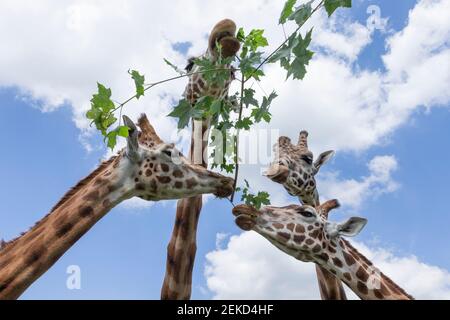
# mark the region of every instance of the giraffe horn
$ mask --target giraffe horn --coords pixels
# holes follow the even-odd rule
[[[308,145],[307,141],[308,133],[306,130],[302,130],[299,135],[298,146],[303,149],[308,150]]]
[[[146,115],[145,113],[141,114],[138,120],[138,125],[141,130],[143,135],[149,139],[154,140],[155,144],[159,144],[163,143],[162,139],[158,136],[155,130],[151,124],[150,123]]]
[[[320,205],[321,213],[327,218],[330,211],[339,207],[340,207],[340,204],[338,200],[336,199],[331,199],[333,200],[329,200]]]

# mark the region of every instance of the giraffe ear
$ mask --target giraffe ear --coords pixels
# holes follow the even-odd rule
[[[316,173],[318,172],[321,166],[327,162],[333,157],[335,153],[333,150],[329,150],[329,151],[324,152],[319,155],[318,159],[314,162],[314,166]]]
[[[129,133],[127,139],[127,143],[126,156],[131,160],[135,162],[139,161],[139,155],[138,151],[139,147],[138,138],[138,130],[136,126],[132,120],[128,117],[125,115],[123,115],[123,119],[124,123],[129,129]]]
[[[346,221],[347,222],[337,224],[336,230],[338,235],[352,237],[357,235],[363,229],[367,222],[367,219],[359,217],[351,217],[351,218]]]

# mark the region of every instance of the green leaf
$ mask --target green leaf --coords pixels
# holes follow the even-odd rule
[[[263,36],[264,30],[262,29],[252,29],[248,36],[245,38],[244,45],[248,47],[251,51],[255,52],[259,47],[263,47],[268,46],[268,42],[266,38]]]
[[[248,53],[256,53],[258,48],[268,46],[268,40],[263,36],[264,30],[262,29],[252,29],[248,35],[246,36],[243,28],[240,28],[237,37],[239,41],[243,43],[242,48],[240,55],[241,60],[247,58]]]
[[[268,62],[270,63],[274,63],[284,58],[290,58],[292,54],[292,49],[297,45],[299,40],[298,41],[297,33],[294,32],[288,39],[288,42],[284,45],[277,51],[275,53],[269,60]]]
[[[127,138],[129,133],[129,128],[126,126],[120,126],[112,130],[105,135],[104,140],[107,141],[107,146],[112,150],[113,150],[117,143],[117,137],[119,136]]]
[[[215,99],[211,104],[209,108],[210,113],[214,115],[215,114],[219,113],[221,109],[222,103],[222,101],[218,99]]]
[[[245,41],[245,35],[244,30],[241,26],[238,30],[236,37],[238,41],[243,42]]]
[[[254,198],[254,206],[256,209],[260,209],[262,206],[263,205],[269,205],[270,203],[270,194],[264,191],[259,191],[255,197]]]
[[[225,81],[229,79],[230,75],[230,69],[225,65],[229,65],[233,60],[235,56],[223,59],[220,59],[220,61],[212,61],[208,58],[204,56],[194,59],[194,63],[199,67],[199,72],[202,72],[203,77],[209,86],[215,86],[224,87]]]
[[[99,83],[97,83],[98,92],[92,96],[91,101],[91,109],[87,111],[86,116],[87,118],[92,120],[96,127],[102,134],[106,138],[107,131],[109,127],[117,121],[113,114],[115,107],[114,103],[111,99],[111,89],[107,88],[103,85]]]
[[[261,122],[259,121],[263,120],[267,122],[270,122],[271,117],[271,113],[269,112],[269,108],[272,102],[277,96],[276,92],[274,91],[268,96],[270,97],[263,97],[263,100],[260,107],[258,108],[253,109],[251,114],[254,118],[256,123]]]
[[[279,20],[279,24],[284,24],[289,16],[293,13],[293,8],[297,0],[287,0],[281,13]]]
[[[117,142],[117,130],[116,132],[115,130],[110,132],[106,135],[105,139],[107,139],[107,146],[113,150]]]
[[[134,70],[133,69],[130,73],[130,70],[128,72],[131,76],[134,81],[136,89],[136,98],[139,99],[141,95],[142,97],[144,94],[144,89],[145,77],[144,75],[140,75],[138,71]]]
[[[257,209],[260,209],[262,205],[269,205],[270,203],[269,195],[267,192],[263,191],[259,191],[256,195],[249,192],[250,186],[247,180],[244,179],[245,187],[235,189],[238,191],[242,190],[241,200],[245,202],[248,205],[250,205]]]
[[[226,171],[228,173],[232,173],[235,169],[235,165],[233,164],[221,164],[220,166],[221,170]]]
[[[92,99],[91,100],[91,105],[93,109],[99,109],[100,111],[107,112],[113,109],[114,109],[115,106],[111,99],[110,99],[112,94],[110,89],[99,83],[97,83],[98,89],[98,93],[93,95]]]
[[[117,131],[117,135],[122,137],[126,137],[125,138],[129,136],[129,132],[130,128],[127,126],[120,126],[116,129]]]
[[[107,116],[102,119],[102,125],[104,129],[106,129],[108,128],[117,121],[117,118],[112,114],[108,114]]]
[[[254,98],[255,90],[250,88],[245,88],[243,94],[242,99],[242,103],[247,107],[250,105],[257,106],[258,108],[259,104],[258,101]]]
[[[236,128],[241,129],[250,130],[250,126],[254,123],[252,121],[249,117],[245,117],[242,119],[237,121],[236,124]]]
[[[261,69],[257,70],[256,69],[257,66],[261,63],[262,59],[262,52],[249,52],[251,53],[247,56],[241,59],[240,64],[239,66],[245,78],[247,78],[247,79],[251,77],[255,78],[256,80],[260,80],[260,76],[261,76],[265,75]]]
[[[168,60],[164,58],[165,59],[163,59],[165,63],[171,67],[174,71],[181,75],[183,75],[187,73],[184,70],[180,69],[175,65]]]
[[[181,100],[180,100],[178,105],[174,108],[172,112],[168,114],[168,116],[178,118],[178,128],[181,129],[187,126],[188,125],[192,115],[193,111],[193,109],[191,105],[187,100],[183,99]]]
[[[308,3],[303,4],[296,9],[294,13],[293,13],[289,16],[289,20],[294,20],[297,24],[298,26],[302,26],[308,19],[311,15],[312,9],[311,5],[313,1],[306,2]]]
[[[204,114],[205,116],[210,112],[212,105],[215,101],[221,102],[220,100],[216,100],[214,97],[210,96],[201,96],[193,107],[195,112],[196,112],[196,117],[203,117]]]
[[[96,120],[101,114],[101,110],[97,109],[92,109],[91,107],[91,109],[87,111],[86,116],[89,119]]]
[[[328,16],[331,16],[337,8],[341,7],[345,7],[348,8],[352,7],[352,1],[350,0],[325,0],[324,5],[326,10],[328,14]]]
[[[294,47],[292,51],[295,55],[295,59],[291,64],[288,71],[287,78],[292,75],[294,79],[303,79],[306,73],[306,68],[305,66],[309,64],[309,62],[312,57],[314,53],[307,49],[311,41],[312,29],[306,34],[304,40],[299,34],[299,40],[298,44]]]

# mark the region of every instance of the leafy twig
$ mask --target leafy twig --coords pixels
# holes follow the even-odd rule
[[[290,37],[289,37],[283,41],[280,45],[265,58],[263,60],[255,69],[254,72],[256,72],[261,69],[262,66],[269,61],[269,59],[273,57],[289,40]],[[308,19],[324,4],[325,0],[322,0],[311,12],[307,17],[304,22],[301,23],[291,35],[297,33]],[[249,80],[251,78],[250,77],[245,80],[245,82]]]

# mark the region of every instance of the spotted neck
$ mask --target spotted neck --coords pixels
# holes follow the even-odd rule
[[[192,283],[192,274],[197,247],[196,242],[197,227],[202,206],[202,196],[180,199],[177,204],[176,218],[171,238],[167,250],[166,272],[161,292],[161,299],[190,299]],[[230,67],[230,76],[222,86],[208,84],[200,73],[196,73],[199,69],[191,58],[186,70],[192,73],[183,95],[193,106],[201,96],[211,96],[217,99],[225,99],[228,94],[229,85],[234,78],[234,72]],[[215,55],[211,52],[213,40],[218,37],[224,31],[228,31],[228,39],[219,40],[225,57],[231,56],[237,53],[240,45],[238,40],[234,38],[236,28],[235,23],[228,19],[225,19],[216,24],[211,33],[207,50],[203,57],[213,60]],[[207,168],[207,160],[203,156],[207,147],[207,135],[210,125],[209,119],[203,119],[199,121],[193,121],[190,154],[190,160]]]
[[[27,232],[20,237],[8,243],[0,252],[0,299],[16,299],[36,280],[44,273],[79,239],[99,220],[111,209],[119,203],[132,196],[132,184],[125,175],[127,161],[120,162],[121,156],[112,158],[103,164],[64,196],[51,212]]]
[[[407,293],[376,267],[364,256],[360,253],[347,241],[342,238],[338,241],[331,240],[327,250],[317,255],[314,259],[316,263],[324,268],[337,277],[348,286],[363,300],[410,300],[415,299]]]

